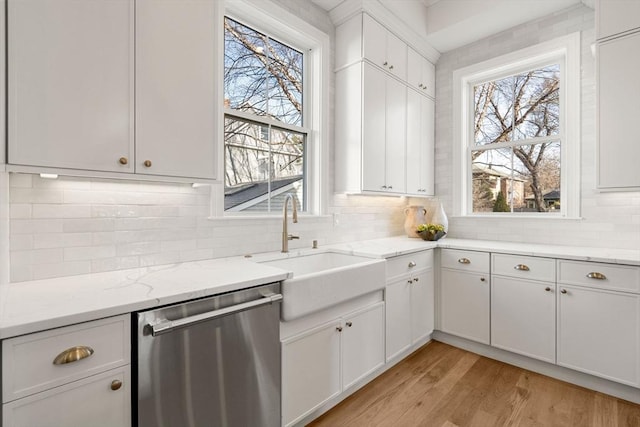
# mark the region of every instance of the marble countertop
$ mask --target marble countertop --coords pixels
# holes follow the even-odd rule
[[[387,258],[438,247],[600,262],[640,266],[640,250],[606,249],[446,238],[436,242],[429,242],[404,236],[393,237],[324,246],[317,250],[310,249],[293,251],[288,254],[273,253],[257,254],[251,258],[235,257],[75,276],[16,283],[0,286],[0,339],[160,306],[283,280],[292,276],[290,272],[255,262],[263,260],[297,256],[316,251],[332,250],[372,258]]]

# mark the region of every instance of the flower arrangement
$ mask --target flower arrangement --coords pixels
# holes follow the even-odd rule
[[[443,237],[446,233],[443,225],[439,224],[429,223],[427,224],[421,224],[416,227],[416,231],[424,240],[433,241],[438,240]]]

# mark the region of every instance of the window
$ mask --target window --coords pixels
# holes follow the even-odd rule
[[[566,37],[542,44],[454,72],[454,81],[457,86],[454,96],[454,129],[459,129],[454,169],[460,178],[457,184],[457,211],[463,215],[490,215],[497,214],[577,217],[579,164],[578,145],[580,105],[579,35],[571,35]]]
[[[293,193],[296,197],[299,209],[303,211],[307,209],[308,178],[307,151],[308,130],[305,126],[305,56],[301,50],[292,47],[227,16],[224,21],[224,103],[225,109],[224,132],[224,183],[224,211],[270,212],[281,209],[286,193]]]

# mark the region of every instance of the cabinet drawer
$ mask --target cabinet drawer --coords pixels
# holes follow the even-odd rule
[[[124,315],[21,336],[2,341],[3,402],[8,402],[38,392],[130,363],[130,315]],[[62,364],[54,364],[54,359],[64,351],[77,346],[88,346],[94,351],[90,356],[73,362]]]
[[[492,274],[510,277],[523,278],[534,280],[550,282],[555,282],[556,277],[555,270],[555,259],[547,258],[525,256],[496,254],[492,254]]]
[[[462,250],[448,249],[443,249],[441,252],[441,267],[484,273],[489,273],[490,259],[490,254],[486,252],[479,252]]]
[[[71,427],[94,426],[127,427],[131,425],[131,397],[130,366],[125,366],[21,399],[3,405],[3,426],[8,427]],[[116,382],[121,382],[119,388]]]
[[[433,250],[427,250],[391,258],[387,259],[387,278],[390,278],[422,269],[433,267]]]
[[[609,264],[604,263],[586,262],[563,260],[557,260],[558,276],[558,283],[577,285],[624,291],[640,292],[640,267]]]

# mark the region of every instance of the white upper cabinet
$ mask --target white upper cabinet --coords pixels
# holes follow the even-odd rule
[[[381,25],[367,14],[362,14],[362,41],[363,57],[369,60],[374,64],[384,69],[403,80],[406,80],[407,74],[407,45],[400,39]]]
[[[596,0],[596,31],[598,40],[613,36],[640,28],[640,0]]]
[[[407,95],[406,160],[406,193],[420,196],[434,196],[434,139],[435,135],[434,128],[435,105],[433,100],[409,88]]]
[[[94,1],[60,0],[8,1],[8,162],[12,164],[103,171],[132,172],[133,138],[133,69],[134,5],[130,0]]]
[[[640,64],[640,31],[627,36],[606,41],[598,44],[597,51],[598,142],[598,187],[602,189],[621,189],[640,188],[640,169],[637,162],[640,157],[640,136],[632,124],[640,117],[640,104],[637,100],[640,96],[640,81],[637,76]]]
[[[221,40],[218,7],[216,0],[90,0],[32,0],[8,2],[8,118],[8,163],[17,170],[37,171],[43,168],[63,173],[73,170],[82,175],[116,172],[156,177],[215,180],[217,167],[216,108],[216,86],[218,41]]]
[[[215,100],[215,71],[216,32],[220,30],[216,24],[215,1],[185,0],[180,1],[136,0],[136,172],[145,174],[215,179],[216,165]]]
[[[435,66],[412,48],[408,48],[407,63],[407,80],[408,84],[423,93],[434,98],[435,98]]]

